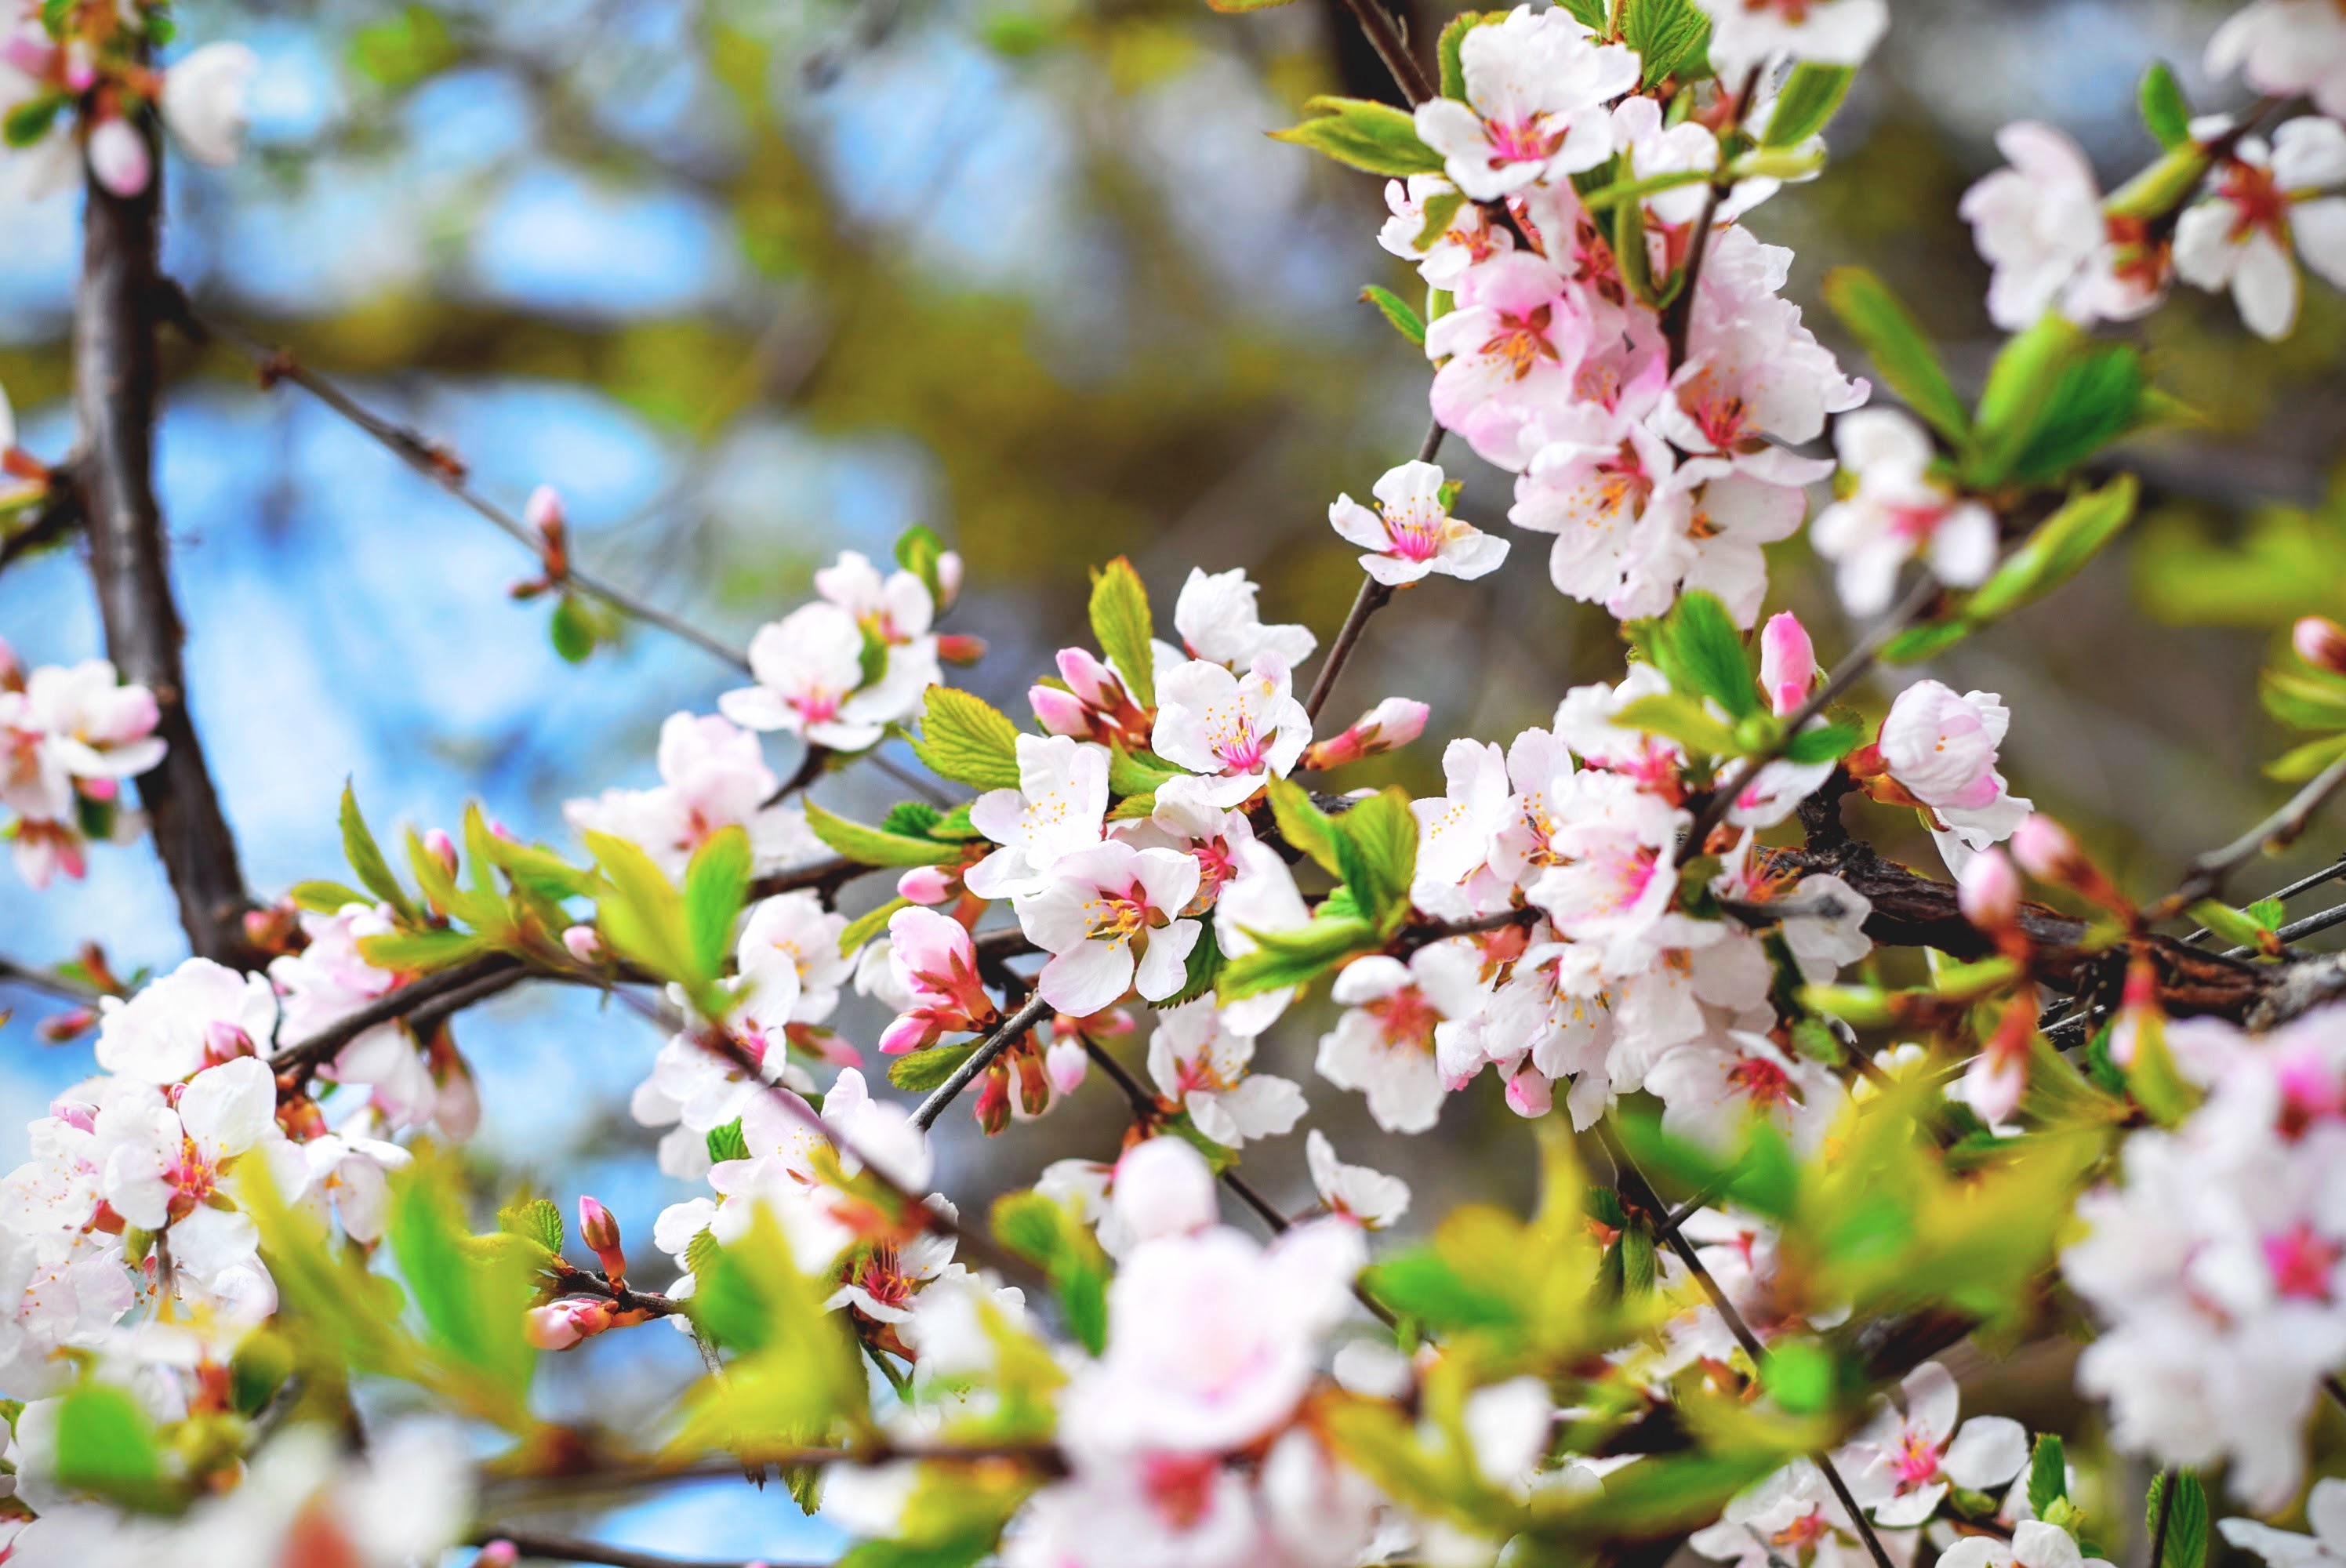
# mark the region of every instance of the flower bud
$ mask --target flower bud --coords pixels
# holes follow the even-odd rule
[[[1110,1204],[1135,1241],[1195,1231],[1214,1224],[1219,1212],[1213,1174],[1198,1150],[1179,1137],[1160,1135],[1126,1151],[1116,1165],[1111,1177]]]
[[[146,139],[138,129],[118,117],[101,119],[89,132],[87,151],[89,171],[101,186],[118,198],[131,199],[144,191],[151,176],[151,157]]]
[[[564,1350],[610,1327],[616,1313],[612,1303],[596,1299],[570,1298],[529,1309],[525,1320],[525,1336],[536,1348],[550,1350]]]
[[[972,666],[982,660],[987,650],[987,645],[983,637],[972,634],[948,633],[936,636],[936,647],[939,658],[946,664],[964,667]]]
[[[229,1020],[214,1019],[206,1027],[206,1061],[208,1065],[214,1065],[257,1054],[252,1040],[244,1029]]]
[[[2020,821],[2010,841],[2011,854],[2030,875],[2043,881],[2064,881],[2084,859],[2074,840],[2055,820],[2041,813],[2035,813]]]
[[[513,1541],[499,1538],[484,1543],[474,1559],[474,1568],[511,1568],[518,1560],[518,1549]]]
[[[1818,673],[1811,639],[1796,616],[1788,610],[1770,618],[1761,632],[1760,684],[1774,713],[1780,718],[1794,712],[1805,702]]]
[[[982,1076],[974,1113],[985,1135],[994,1137],[1005,1130],[1011,1120],[1009,1083],[1010,1074],[1004,1064],[997,1059]]]
[[[1016,1054],[1015,1070],[1018,1099],[1017,1110],[1028,1118],[1041,1115],[1049,1109],[1053,1095],[1053,1088],[1042,1061],[1030,1051],[1023,1050]]]
[[[1124,699],[1124,687],[1113,669],[1084,648],[1067,647],[1058,651],[1056,663],[1062,678],[1076,699],[1089,707],[1105,709],[1114,708]]]
[[[897,894],[916,905],[932,906],[942,904],[954,895],[957,877],[951,870],[936,866],[920,866],[908,869],[900,876],[897,885]]]
[[[113,802],[119,796],[119,782],[112,778],[76,779],[75,787],[85,799],[102,803]]]
[[[2292,631],[2291,645],[2299,656],[2308,663],[2333,673],[2346,674],[2346,628],[2327,617],[2307,616],[2297,621]]]
[[[1070,692],[1038,684],[1029,689],[1030,703],[1038,720],[1049,734],[1081,739],[1092,738],[1093,729],[1091,712],[1081,700]]]
[[[592,925],[581,923],[569,926],[563,932],[561,940],[566,952],[580,963],[591,965],[600,963],[607,952],[598,932]]]
[[[451,878],[456,875],[459,866],[458,852],[449,835],[442,830],[433,828],[423,835],[423,842],[425,848],[443,866]]]
[[[532,492],[525,506],[525,519],[528,525],[550,545],[559,545],[566,529],[566,511],[560,494],[553,486],[541,484]]]
[[[626,1273],[626,1260],[618,1224],[607,1207],[591,1196],[581,1196],[578,1205],[578,1217],[581,1239],[597,1256],[607,1278],[616,1284],[623,1280]]]
[[[1518,1115],[1529,1119],[1535,1119],[1548,1115],[1553,1104],[1552,1084],[1546,1076],[1527,1064],[1509,1080],[1505,1093],[1506,1105]]]
[[[0,691],[22,691],[26,684],[25,668],[11,645],[4,637],[0,637]]]
[[[2011,930],[2016,922],[2021,893],[2020,880],[2008,856],[1999,848],[1991,847],[1971,858],[1957,877],[1958,906],[1967,920],[1985,932],[1999,933]]]
[[[37,1035],[46,1044],[62,1044],[76,1038],[97,1025],[100,1017],[95,1009],[84,1007],[72,1009],[43,1019],[36,1028]]]
[[[963,559],[956,551],[944,551],[937,557],[934,569],[938,589],[936,609],[941,612],[949,607],[957,598],[963,585],[964,568]]]
[[[1063,1038],[1054,1043],[1046,1054],[1045,1065],[1053,1087],[1062,1095],[1073,1094],[1086,1078],[1090,1059],[1079,1041],[1070,1038]]]
[[[1316,769],[1334,768],[1409,744],[1422,734],[1431,711],[1425,704],[1398,697],[1386,699],[1338,735],[1311,747],[1304,760],[1304,767]]]

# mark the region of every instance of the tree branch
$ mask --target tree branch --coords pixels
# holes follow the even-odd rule
[[[912,1115],[913,1124],[924,1132],[928,1131],[961,1092],[1006,1050],[1022,1039],[1053,1012],[1050,1004],[1038,993],[1000,1026],[993,1035],[986,1037],[921,1105]]]
[[[124,678],[151,689],[159,715],[156,734],[168,748],[163,760],[135,780],[193,953],[245,968],[259,967],[263,956],[244,935],[241,916],[250,905],[236,848],[191,718],[180,652],[184,631],[169,579],[167,540],[151,479],[158,402],[157,275],[162,162],[150,114],[131,121],[147,143],[156,173],[138,197],[117,197],[93,177],[87,181],[84,250],[74,326],[74,379],[80,454],[75,469],[108,655]]]
[[[502,1542],[515,1548],[520,1559],[605,1565],[608,1568],[754,1568],[754,1563],[764,1563],[769,1568],[792,1568],[768,1559],[758,1559],[751,1563],[673,1557],[552,1532],[491,1525],[474,1532],[469,1543],[482,1548]]]
[[[1396,590],[1365,575],[1353,603],[1329,651],[1303,704],[1308,717],[1316,720],[1358,644],[1369,617],[1390,602]],[[1431,463],[1439,453],[1445,433],[1438,420],[1432,422],[1418,453],[1417,461]],[[1351,0],[1357,15],[1363,5],[1375,12],[1378,0]]]

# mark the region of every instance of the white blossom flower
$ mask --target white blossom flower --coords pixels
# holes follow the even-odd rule
[[[2234,1546],[2261,1555],[2272,1568],[2336,1568],[2346,1563],[2346,1480],[2327,1477],[2315,1482],[2305,1503],[2310,1535],[2279,1530],[2257,1521],[2231,1517],[2219,1522],[2218,1527],[2224,1539]]]
[[[1314,1186],[1322,1201],[1333,1214],[1355,1219],[1368,1229],[1382,1229],[1398,1221],[1409,1207],[1411,1193],[1406,1181],[1364,1166],[1345,1164],[1339,1160],[1326,1136],[1316,1128],[1308,1131],[1306,1142],[1307,1161]]]
[[[2223,78],[2238,69],[2259,92],[2282,97],[2306,92],[2324,114],[2346,117],[2346,16],[2331,0],[2254,0],[2216,29],[2208,43],[2204,64],[2210,76]]]
[[[1524,4],[1498,21],[1469,29],[1459,46],[1466,101],[1437,97],[1419,105],[1415,112],[1419,137],[1445,158],[1444,171],[1459,189],[1476,201],[1495,200],[1536,183],[1562,181],[1605,161],[1615,150],[1606,102],[1637,87],[1640,68],[1637,53],[1622,45],[1597,43],[1590,29],[1560,7],[1536,12]]]
[[[1379,244],[1389,252],[1416,263],[1421,277],[1433,289],[1453,290],[1468,267],[1494,254],[1514,249],[1514,237],[1504,228],[1493,222],[1484,208],[1465,199],[1449,180],[1437,175],[1417,175],[1388,181],[1384,193],[1392,216],[1379,231]],[[1446,227],[1434,236],[1425,236],[1431,205],[1447,199],[1454,209]]]
[[[1918,1525],[1931,1518],[1951,1486],[1984,1492],[2005,1485],[2029,1463],[2027,1431],[2017,1422],[2003,1416],[1978,1416],[1956,1428],[1960,1394],[1953,1376],[1938,1362],[1928,1360],[1902,1381],[1902,1412],[1885,1400],[1845,1450],[1851,1495],[1882,1524],[1896,1528]]]
[[[1997,694],[1974,691],[1959,696],[1937,681],[1923,680],[1902,691],[1893,702],[1876,743],[1889,778],[1933,814],[1947,831],[1974,851],[2007,838],[2033,809],[2030,800],[2014,796],[1997,769],[1998,750],[2011,719]]]
[[[1105,748],[1063,737],[1020,735],[1015,742],[1021,788],[986,791],[971,806],[971,824],[1001,847],[964,873],[964,885],[983,898],[994,899],[1041,891],[1061,858],[1101,842],[1108,796],[1108,752]]]
[[[2075,142],[2054,127],[2026,120],[2004,126],[1995,140],[2009,167],[1986,175],[1965,193],[1958,210],[1974,229],[1975,248],[1994,270],[1986,305],[1994,323],[2010,331],[2025,331],[2052,308],[2081,324],[2137,317],[2157,305],[2163,293],[2164,270],[2156,249],[2137,243],[2121,246],[2114,237],[2091,167]]]
[[[886,653],[882,675],[867,685],[864,679],[865,633],[852,614],[828,601],[802,606],[782,620],[761,627],[753,636],[748,653],[756,685],[722,693],[718,703],[725,717],[750,729],[800,734],[811,744],[848,751],[865,749],[879,741],[887,723],[906,714],[935,676],[935,666]]]
[[[1250,1072],[1256,1041],[1229,1032],[1209,998],[1161,1010],[1148,1048],[1148,1069],[1160,1094],[1187,1112],[1201,1135],[1231,1149],[1252,1138],[1282,1135],[1290,1130],[1307,1108],[1300,1088],[1289,1079]]]
[[[1836,564],[1839,595],[1852,616],[1874,616],[1890,607],[1900,570],[1908,560],[1925,556],[1938,580],[1955,586],[1976,586],[1995,566],[2000,538],[1994,514],[1977,500],[1954,493],[1930,474],[1934,453],[1929,438],[1912,420],[1895,410],[1869,409],[1851,412],[1838,422],[1833,437],[1841,465],[1857,482],[1851,493],[1818,514],[1810,536],[1819,554]]]
[[[1697,0],[1712,19],[1709,56],[1718,71],[1729,79],[1780,55],[1826,65],[1856,66],[1862,63],[1889,26],[1887,0]]]
[[[1293,694],[1288,668],[1273,656],[1259,656],[1246,674],[1239,677],[1219,664],[1199,658],[1184,663],[1158,679],[1158,708],[1151,742],[1158,755],[1200,778],[1168,779],[1158,793],[1185,806],[1223,809],[1236,808],[1263,788],[1271,778],[1288,775],[1311,740],[1311,718]]]
[[[1121,840],[1111,840],[1059,857],[1045,887],[1015,901],[1020,925],[1031,941],[1053,955],[1037,978],[1038,990],[1056,1011],[1077,1018],[1105,1010],[1132,989],[1150,1002],[1172,996],[1185,984],[1188,956],[1202,932],[1198,920],[1180,917],[1198,887],[1199,872],[1196,860],[1170,850],[1136,850]]]
[[[2300,285],[2292,249],[2332,285],[2346,287],[2346,126],[2318,116],[2303,116],[2280,126],[2269,148],[2259,137],[2242,137],[2218,172],[2214,195],[2183,211],[2175,231],[2174,263],[2178,277],[2208,291],[2230,290],[2246,325],[2268,341],[2287,337],[2297,317]]]
[[[1308,659],[1317,645],[1315,636],[1304,626],[1290,624],[1264,625],[1260,618],[1257,602],[1259,588],[1240,568],[1210,575],[1193,567],[1177,600],[1174,619],[1176,629],[1190,657],[1237,669],[1251,666],[1261,656],[1269,654],[1291,669]]]
[[[1369,552],[1360,558],[1365,574],[1390,587],[1417,582],[1433,573],[1469,581],[1487,575],[1504,564],[1509,545],[1451,515],[1443,497],[1444,472],[1434,463],[1413,461],[1391,470],[1372,489],[1378,504],[1374,511],[1342,494],[1330,507],[1330,523],[1340,536]]]
[[[148,983],[128,1000],[110,996],[100,999],[100,1029],[95,1054],[99,1067],[157,1085],[180,1083],[209,1065],[266,1047],[277,1026],[278,1004],[268,980],[258,974],[241,973],[207,958],[184,960],[178,968]]]
[[[259,58],[246,45],[217,42],[199,48],[169,66],[164,74],[160,107],[164,120],[181,147],[199,162],[218,167],[234,163],[240,156],[248,122],[246,101],[250,80],[259,71]]]

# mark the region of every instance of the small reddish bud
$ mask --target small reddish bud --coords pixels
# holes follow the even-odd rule
[[[2326,617],[2308,616],[2299,620],[2293,627],[2291,640],[2295,652],[2308,663],[2333,673],[2346,674],[2346,628]]]
[[[294,952],[300,944],[299,911],[289,901],[270,906],[244,911],[241,923],[248,941],[263,951],[274,953]]]
[[[1324,769],[1341,766],[1409,744],[1422,735],[1431,711],[1425,704],[1404,698],[1387,698],[1340,734],[1310,747],[1302,763],[1307,769]]]
[[[1083,702],[1070,692],[1038,684],[1029,689],[1030,703],[1038,720],[1049,734],[1082,739],[1091,738],[1094,732],[1091,712]]]
[[[1077,700],[1089,707],[1104,709],[1115,709],[1125,698],[1125,688],[1111,667],[1081,647],[1066,647],[1059,650],[1056,662],[1061,677]]]
[[[208,1024],[206,1033],[206,1060],[208,1065],[214,1065],[257,1054],[251,1038],[241,1027],[228,1020],[215,1019]]]
[[[997,1135],[1008,1126],[1011,1119],[1010,1104],[1010,1075],[1005,1066],[998,1060],[982,1075],[974,1115],[987,1136]]]
[[[484,1543],[474,1561],[474,1568],[511,1568],[518,1560],[518,1550],[515,1543],[500,1538]]]
[[[531,1344],[541,1349],[564,1350],[611,1327],[617,1314],[612,1303],[597,1299],[570,1298],[530,1309],[526,1315],[525,1335]]]
[[[917,905],[934,906],[944,902],[954,894],[957,878],[951,871],[942,867],[923,866],[907,869],[900,877],[897,885],[898,895]]]
[[[1053,1087],[1062,1095],[1073,1094],[1086,1078],[1090,1058],[1079,1042],[1069,1038],[1063,1038],[1052,1044],[1046,1054],[1045,1065]]]
[[[944,663],[964,667],[974,665],[984,657],[988,647],[984,638],[969,634],[940,634],[936,640],[938,657]]]
[[[451,877],[456,875],[459,866],[458,852],[450,836],[442,830],[433,829],[424,833],[423,840],[426,850],[437,859]]]
[[[607,1276],[616,1284],[625,1278],[626,1260],[618,1224],[607,1207],[591,1196],[581,1196],[578,1206],[578,1217],[581,1239],[596,1254]]]
[[[1971,858],[1957,878],[1958,905],[1966,919],[1984,932],[1997,934],[2012,929],[2016,922],[2021,893],[2020,879],[2008,856],[1999,848],[1992,847]]]
[[[1505,1093],[1506,1105],[1518,1115],[1530,1120],[1546,1115],[1552,1107],[1553,1100],[1552,1084],[1546,1076],[1526,1064],[1509,1080]]]
[[[561,940],[566,952],[580,963],[591,965],[601,963],[607,952],[598,932],[593,926],[582,923],[569,926],[563,932]]]
[[[37,1025],[36,1033],[43,1041],[49,1044],[62,1044],[76,1038],[95,1027],[98,1022],[98,1013],[92,1008],[76,1008],[46,1018]]]
[[[1761,633],[1760,684],[1774,713],[1780,718],[1797,710],[1806,700],[1818,673],[1812,642],[1798,617],[1787,610],[1770,619]]]
[[[2030,875],[2045,881],[2064,881],[2085,859],[2072,837],[2056,821],[2039,812],[2022,820],[2011,840],[2012,855]]]

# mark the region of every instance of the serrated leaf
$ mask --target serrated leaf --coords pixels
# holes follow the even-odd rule
[[[1225,1003],[1270,991],[1307,984],[1355,953],[1373,950],[1382,941],[1377,929],[1357,915],[1325,916],[1323,912],[1301,929],[1272,932],[1247,930],[1246,934],[1257,943],[1256,951],[1226,961],[1216,992]]]
[[[403,919],[413,923],[423,918],[404,888],[393,873],[356,801],[352,785],[346,779],[339,814],[344,853],[355,874],[378,901],[391,905]]]
[[[1464,75],[1462,47],[1466,34],[1478,26],[1503,20],[1507,13],[1486,13],[1467,11],[1454,16],[1443,27],[1437,39],[1437,57],[1439,67],[1439,91],[1445,97],[1464,101],[1467,96]]]
[[[1102,654],[1116,669],[1136,704],[1145,711],[1155,707],[1153,678],[1153,616],[1143,583],[1127,557],[1117,556],[1094,575],[1088,608],[1090,625]]]
[[[2208,1537],[2208,1512],[2205,1492],[2195,1471],[2181,1470],[2156,1476],[2147,1500],[2147,1525],[2155,1535],[2163,1496],[2171,1485],[2173,1500],[2166,1504],[2167,1521],[2163,1563],[2156,1568],[2204,1568]]]
[[[1922,327],[1882,280],[1863,269],[1843,266],[1828,274],[1822,289],[1828,303],[1872,361],[1878,375],[1923,419],[1952,442],[1961,444],[1969,438],[1972,422]]]
[[[1016,756],[1016,728],[1005,716],[972,693],[934,684],[926,689],[921,731],[911,743],[923,762],[940,777],[980,789],[1016,789],[1020,782]]]
[[[1644,64],[1643,84],[1649,87],[1674,75],[1691,77],[1708,72],[1702,62],[1710,34],[1710,17],[1695,0],[1625,0],[1619,10],[1621,37],[1637,53]]]
[[[1352,892],[1356,910],[1382,932],[1389,934],[1407,916],[1419,833],[1406,791],[1391,786],[1379,794],[1357,802],[1340,817],[1329,819],[1344,886]]]
[[[2145,73],[2137,97],[2144,124],[2165,150],[2173,150],[2185,146],[2193,140],[2189,127],[2192,117],[2190,108],[2172,70],[2164,60],[2156,60]]]
[[[2041,1518],[2056,1500],[2066,1497],[2066,1467],[2063,1439],[2056,1433],[2046,1432],[2039,1435],[2033,1449],[2027,1483],[2027,1494],[2032,1511]]]
[[[887,1073],[890,1084],[909,1092],[926,1094],[943,1084],[974,1052],[977,1042],[957,1044],[941,1044],[906,1054],[892,1061]]]
[[[1663,671],[1680,692],[1706,697],[1724,709],[1731,719],[1739,719],[1761,711],[1755,672],[1740,635],[1719,599],[1707,592],[1698,590],[1684,593],[1656,630],[1655,650]]]
[[[929,835],[940,840],[962,842],[975,841],[983,839],[984,835],[974,825],[971,820],[971,808],[974,802],[964,802],[947,812],[929,828]]]
[[[1387,289],[1371,283],[1360,290],[1360,300],[1374,306],[1395,330],[1414,346],[1423,349],[1426,334],[1426,325],[1415,310]]]
[[[702,983],[713,982],[720,975],[732,943],[734,927],[745,903],[752,868],[752,854],[746,830],[735,824],[710,835],[694,853],[688,866],[683,893],[684,915],[694,967],[691,977]]]
[[[740,1118],[737,1118],[711,1129],[705,1135],[705,1149],[711,1162],[717,1164],[749,1158],[749,1150]]]
[[[1843,102],[1855,76],[1854,67],[1803,60],[1796,64],[1777,97],[1767,126],[1760,138],[1763,148],[1793,148],[1821,132]]]
[[[803,807],[809,827],[823,843],[845,858],[862,865],[894,867],[941,866],[958,863],[962,852],[953,845],[928,836],[924,830],[917,837],[870,827],[838,817],[809,799]]]
[[[501,1231],[527,1238],[551,1254],[560,1254],[566,1241],[566,1228],[558,1207],[547,1198],[539,1197],[515,1203],[499,1210],[496,1221]]]
[[[1795,764],[1807,765],[1840,759],[1856,748],[1865,737],[1862,726],[1854,719],[1837,719],[1830,723],[1808,728],[1794,736],[1787,742],[1783,754],[1785,759]]]
[[[1168,779],[1184,775],[1183,770],[1151,753],[1133,753],[1120,746],[1110,744],[1109,789],[1117,797],[1150,795]]]
[[[1178,1006],[1213,993],[1224,959],[1219,948],[1215,922],[1209,920],[1200,922],[1200,935],[1187,956],[1184,984],[1174,995],[1153,1004],[1160,1010]]]
[[[1271,138],[1311,148],[1352,168],[1377,174],[1398,177],[1441,171],[1443,160],[1419,138],[1412,115],[1399,108],[1374,101],[1337,97],[1315,97],[1306,100],[1305,109],[1316,117],[1287,129],[1270,133]]]
[[[888,834],[913,837],[925,837],[942,820],[944,813],[938,808],[923,801],[905,801],[892,807],[881,824],[881,830]]]

